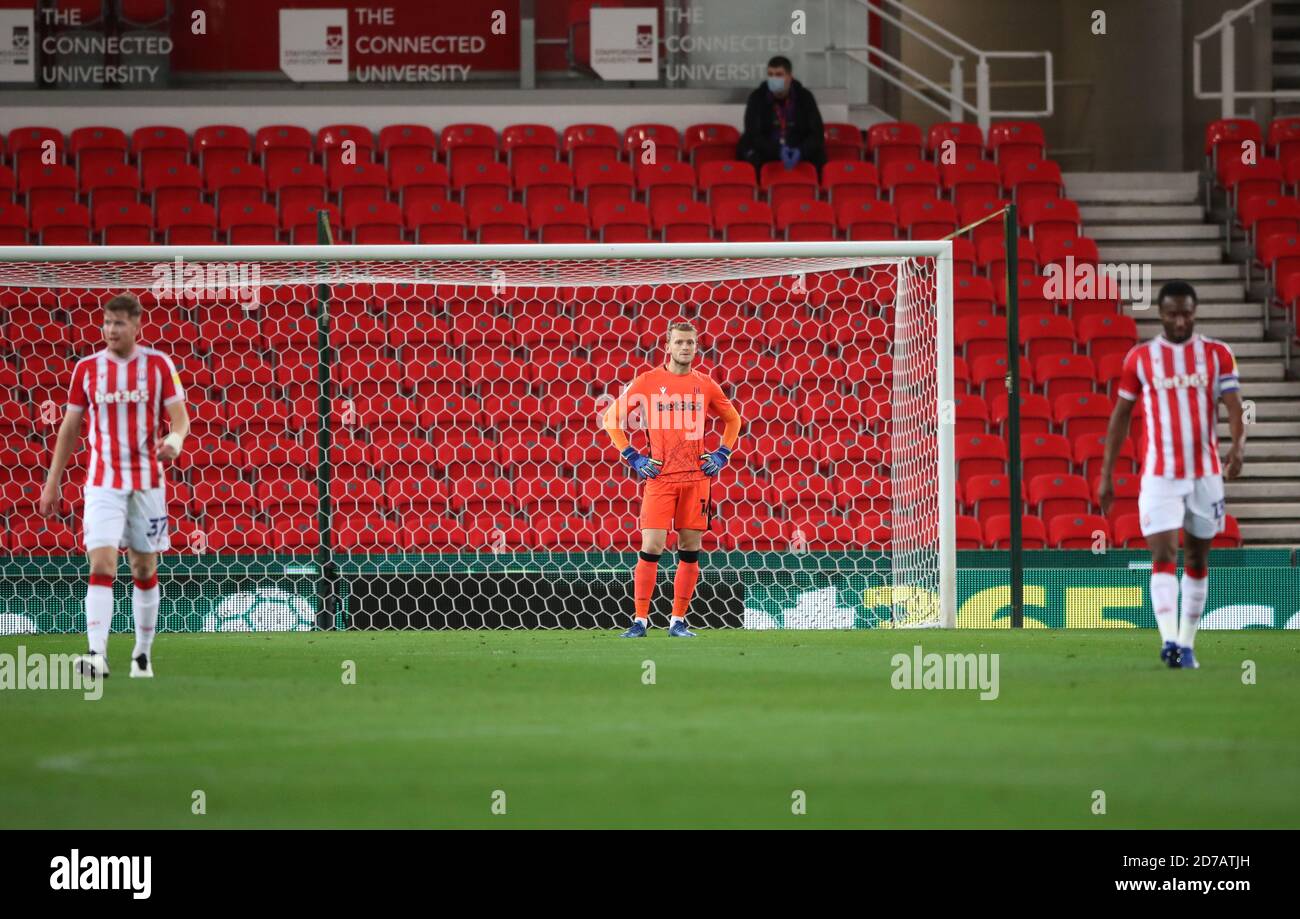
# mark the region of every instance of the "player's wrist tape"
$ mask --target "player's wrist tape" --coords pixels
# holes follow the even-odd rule
[[[182,449],[183,443],[183,437],[178,433],[173,432],[168,434],[163,441],[164,445],[172,447],[179,456]]]

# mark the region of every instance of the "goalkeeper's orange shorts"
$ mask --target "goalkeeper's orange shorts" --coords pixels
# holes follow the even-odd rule
[[[640,519],[641,529],[676,529],[707,530],[708,524],[711,481],[705,477],[677,478],[658,478],[647,480],[644,488]]]

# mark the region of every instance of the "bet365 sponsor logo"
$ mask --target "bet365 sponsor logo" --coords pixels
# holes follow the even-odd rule
[[[151,896],[151,856],[105,856],[81,855],[79,850],[74,848],[68,856],[57,856],[51,860],[50,888],[57,891],[130,891],[134,899],[143,900]]]

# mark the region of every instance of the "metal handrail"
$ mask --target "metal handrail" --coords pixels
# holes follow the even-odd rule
[[[1300,99],[1300,90],[1240,91],[1236,89],[1236,60],[1235,31],[1236,20],[1247,16],[1255,24],[1254,10],[1266,0],[1252,0],[1241,7],[1224,13],[1218,22],[1200,33],[1193,38],[1193,85],[1195,98],[1205,100],[1221,99],[1221,118],[1236,118],[1236,99]],[[1216,92],[1202,89],[1202,43],[1217,34],[1220,40],[1220,89]]]
[[[919,98],[954,121],[962,121],[967,113],[973,114],[982,131],[986,132],[994,118],[1029,118],[1050,117],[1054,111],[1053,57],[1051,51],[989,51],[977,48],[898,0],[843,0],[861,6],[868,14],[877,16],[950,61],[949,81],[946,88],[878,48],[868,46],[837,44],[830,34],[831,0],[825,0],[826,37],[824,47],[807,49],[809,53],[826,54],[828,80],[830,73],[830,53],[843,53],[846,59]],[[1040,110],[1018,111],[992,109],[989,61],[997,59],[1023,59],[1040,57],[1044,60],[1045,107]],[[885,62],[916,80],[947,102],[946,108],[892,74],[877,61]],[[976,65],[976,97],[974,105],[966,101],[963,68],[967,56],[974,57]],[[936,38],[907,22],[908,18],[933,34]]]

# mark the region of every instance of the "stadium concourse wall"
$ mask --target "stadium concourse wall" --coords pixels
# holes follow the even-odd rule
[[[166,556],[161,570],[163,590],[160,630],[195,632],[334,629],[611,628],[624,623],[631,605],[629,586],[636,553],[596,552],[408,553],[337,555],[342,601],[332,624],[316,621],[318,568],[310,555],[223,555],[180,553]],[[886,581],[889,564],[862,566],[859,552],[719,552],[705,554],[691,616],[694,623],[708,627],[762,629],[787,628],[889,628],[892,593]],[[1155,628],[1148,588],[1150,557],[1146,551],[1030,550],[1025,553],[1025,628]],[[1210,559],[1210,590],[1202,629],[1300,629],[1300,574],[1294,549],[1214,549]],[[84,632],[85,561],[77,556],[0,556],[0,634]],[[958,628],[1009,628],[1009,570],[1006,552],[966,551],[957,553]],[[118,578],[114,631],[131,632],[129,578]],[[902,598],[908,604],[934,603],[933,596],[915,595]]]

